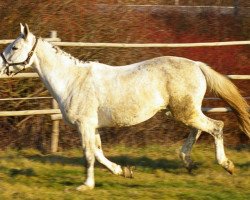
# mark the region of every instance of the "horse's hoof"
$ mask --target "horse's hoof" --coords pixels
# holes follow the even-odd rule
[[[187,172],[191,174],[193,170],[199,169],[198,168],[198,164],[194,162],[191,162],[187,167],[186,165],[186,169],[189,171]]]
[[[232,175],[233,175],[235,170],[234,171],[235,168],[233,162],[229,160],[228,160],[226,161],[222,164],[222,165],[225,170]]]
[[[85,185],[81,185],[77,187],[76,190],[81,192],[84,191],[92,190],[94,187],[89,186]]]
[[[126,166],[128,167],[123,167],[123,174],[125,178],[133,178],[133,170],[132,172],[133,167]]]

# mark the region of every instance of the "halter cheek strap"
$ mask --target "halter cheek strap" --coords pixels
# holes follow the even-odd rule
[[[13,63],[9,63],[5,57],[3,53],[3,52],[0,54],[2,58],[5,63],[6,74],[9,76],[10,74],[9,67],[12,66],[23,65],[23,69],[20,70],[13,74],[15,75],[24,70],[25,70],[26,65],[29,64],[30,60],[33,55],[38,42],[38,38],[36,38],[35,44],[33,46],[30,52],[29,52],[27,57],[25,61],[21,62]]]

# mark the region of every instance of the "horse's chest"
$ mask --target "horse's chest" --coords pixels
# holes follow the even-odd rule
[[[81,121],[82,118],[84,118],[96,116],[96,112],[97,104],[95,97],[89,93],[83,92],[79,92],[77,93],[76,93],[68,95],[67,99],[61,102],[60,107],[62,111],[63,116],[66,121],[71,124],[75,124],[76,121]]]

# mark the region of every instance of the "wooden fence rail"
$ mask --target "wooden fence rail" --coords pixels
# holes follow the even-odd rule
[[[54,44],[58,46],[65,46],[84,47],[101,47],[124,48],[174,48],[193,47],[209,47],[224,46],[243,45],[249,45],[250,43],[250,41],[231,41],[229,42],[217,42],[197,43],[175,43],[177,44],[171,43],[153,43],[143,44],[139,44],[133,43],[135,44],[119,43],[95,43],[75,42],[51,42]]]
[[[30,110],[14,111],[0,111],[0,117],[17,116],[35,115],[37,115],[52,114],[56,114],[61,113],[60,110],[61,109],[45,109],[41,110]]]
[[[245,45],[249,45],[250,41],[235,41],[219,42],[215,42],[195,43],[146,43],[148,44],[142,43],[134,43],[130,44],[126,43],[97,43],[77,42],[61,42],[61,39],[56,37],[56,35],[53,35],[54,38],[46,38],[44,39],[48,41],[55,45],[60,46],[81,47],[103,47],[108,48],[106,47],[115,48],[174,48],[195,47],[209,47],[224,46]],[[0,40],[0,44],[7,44],[12,42],[14,40],[10,39],[7,39],[9,40]]]
[[[42,38],[45,40],[49,42],[60,42],[61,40],[61,39],[57,37],[57,32],[55,31],[50,31],[50,37],[48,38]],[[2,44],[8,44],[14,41],[14,39],[2,39],[1,41],[0,39],[0,44],[4,45]]]

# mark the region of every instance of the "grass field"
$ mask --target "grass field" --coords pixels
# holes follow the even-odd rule
[[[86,192],[79,192],[74,189],[84,181],[82,162],[81,150],[72,150],[51,155],[44,155],[37,151],[31,149],[18,151],[14,150],[0,151],[0,199],[70,199],[163,199],[225,199],[249,199],[250,195],[250,154],[248,146],[239,150],[226,148],[228,155],[235,163],[237,170],[235,175],[230,175],[216,164],[214,157],[214,149],[211,145],[197,144],[193,152],[193,157],[200,167],[191,174],[187,173],[178,158],[178,152],[179,146],[175,145],[170,147],[158,146],[149,146],[145,148],[131,148],[120,146],[105,149],[106,155],[112,160],[124,165],[134,165],[136,168],[134,172],[134,179],[128,179],[113,175],[97,163],[95,170],[96,180],[96,189]]]

